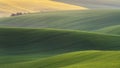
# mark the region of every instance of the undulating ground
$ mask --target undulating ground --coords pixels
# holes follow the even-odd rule
[[[86,10],[82,11],[78,10],[70,11],[59,11],[49,12],[39,13],[27,14],[19,16],[3,18],[0,19],[0,26],[3,27],[22,27],[27,28],[25,27],[30,28],[48,28],[65,29],[79,30],[92,31],[99,31],[103,32],[100,30],[106,29],[110,29],[109,32],[113,31],[117,31],[119,34],[120,30],[119,32],[120,18],[119,20],[120,16],[120,10],[116,10],[118,9],[114,10]],[[113,26],[114,28],[112,31]],[[112,27],[111,29],[109,28]],[[115,28],[116,26],[116,30]]]
[[[58,0],[26,0],[0,0],[0,14],[1,16],[5,14],[20,12],[27,12],[27,14],[20,15],[16,16],[6,17],[0,18],[0,68],[120,68],[120,14],[120,10],[118,9],[96,9],[92,10],[89,8],[100,8],[98,7],[104,8],[108,7],[109,8],[119,8],[119,3],[120,1],[116,0],[115,1],[111,0],[102,1],[94,0],[96,1],[86,0],[82,1],[82,0],[70,0]],[[39,12],[37,13],[31,13],[33,12]],[[85,10],[88,9],[90,10]],[[47,12],[50,11],[52,12]]]
[[[105,67],[114,68],[118,68],[120,67],[120,63],[119,59],[120,55],[120,38],[119,33],[120,35],[119,26],[119,16],[120,11],[118,10],[88,10],[86,11],[69,11],[71,12],[66,11],[54,12],[40,13],[28,14],[20,16],[11,17],[3,18],[0,19],[0,27],[1,25],[0,32],[0,39],[1,37],[0,44],[0,67],[3,68],[81,68],[79,67],[86,68],[107,68]]]
[[[110,35],[95,33],[79,31],[69,30],[51,29],[35,29],[17,28],[0,28],[0,39],[1,37],[0,44],[0,59],[3,61],[0,61],[0,67],[3,68],[76,68],[74,67],[81,68],[79,67],[88,68],[107,68],[105,67],[114,68],[119,68],[120,66],[120,50],[119,52],[120,48],[120,36],[116,35]]]

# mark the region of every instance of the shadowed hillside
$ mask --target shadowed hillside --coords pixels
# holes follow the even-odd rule
[[[92,68],[101,68],[103,65],[103,68],[107,67],[112,68],[112,67],[117,68],[119,68],[119,63],[120,51],[119,53],[120,47],[120,36],[110,35],[100,34],[87,32],[70,30],[50,29],[35,29],[17,28],[0,28],[0,39],[1,37],[0,44],[0,67],[3,68],[26,68],[59,68],[57,67],[70,68],[77,67],[77,66],[85,68],[91,67]],[[107,63],[107,65],[105,64],[103,63]],[[95,63],[95,67],[94,65]]]
[[[119,50],[120,48],[120,37],[118,36],[105,35],[92,33],[82,32],[78,31],[64,30],[45,29],[31,29],[9,28],[0,28],[0,39],[1,37],[0,44],[0,53],[3,54],[25,54],[40,53],[44,53],[44,54],[48,52],[50,53],[54,53],[54,52],[58,53],[62,53],[74,51],[87,50]]]

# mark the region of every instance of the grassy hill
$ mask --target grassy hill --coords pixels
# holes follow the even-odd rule
[[[93,9],[105,9],[103,8],[110,9],[116,9],[120,8],[120,1],[118,0],[52,0],[55,1],[66,3],[75,5],[82,6]]]
[[[120,25],[116,25],[116,26],[107,27],[99,30],[97,31],[100,32],[110,34],[115,34],[120,35]]]
[[[81,11],[78,10],[74,11],[60,11],[50,12],[34,13],[11,17],[3,18],[0,19],[0,68],[81,68],[118,68],[120,67],[120,63],[119,59],[120,55],[120,38],[119,34],[120,16],[120,10],[87,10]],[[88,31],[96,31],[94,32],[86,32]],[[82,30],[86,30],[87,31],[82,31]],[[105,33],[107,34],[102,34]]]
[[[2,53],[5,54],[9,52],[10,53],[17,54],[15,53],[20,54],[18,53],[24,54],[42,52],[61,52],[59,51],[68,52],[72,51],[89,50],[119,50],[120,48],[120,41],[119,43],[120,37],[118,36],[105,35],[101,34],[91,33],[77,31],[67,30],[62,30],[46,29],[35,29],[13,28],[1,28],[0,31],[0,39],[1,37],[0,44],[0,50],[3,51],[5,50],[6,51]],[[10,40],[11,39],[13,40]]]
[[[16,68],[81,68],[79,67],[86,68],[107,68],[105,67],[114,68],[119,68],[120,63],[119,59],[120,61],[120,51],[115,52],[117,51],[77,51],[79,52],[74,52],[62,54],[55,56],[42,59],[40,59],[32,61],[20,63],[4,64],[0,66],[2,67],[7,68],[9,67]]]
[[[11,13],[20,12],[25,12],[29,13],[34,12],[39,12],[42,11],[40,12],[48,11],[63,10],[84,10],[88,8],[86,8],[81,6],[77,6],[63,3],[53,1],[49,0],[0,0],[0,14],[3,13],[1,14],[7,15]]]
[[[120,36],[112,35],[101,34],[88,32],[71,30],[50,29],[37,29],[19,28],[0,28],[0,39],[1,37],[0,44],[0,59],[3,61],[0,61],[0,67],[3,68],[42,68],[61,68],[59,67],[68,68],[78,67],[87,68],[89,67],[94,68],[103,68],[108,67],[115,68],[119,68],[119,63],[120,51],[119,53],[120,47]]]
[[[108,27],[114,26],[116,25],[120,25],[120,18],[119,20],[120,16],[120,10],[87,10],[81,11],[77,10],[79,11],[64,11],[48,12],[40,13],[28,14],[20,16],[13,17],[3,18],[0,19],[0,26],[2,27],[6,26],[4,27],[24,27],[41,28],[53,28],[64,29],[81,30],[93,31]]]

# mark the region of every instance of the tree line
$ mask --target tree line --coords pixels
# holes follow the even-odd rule
[[[9,16],[18,16],[23,15],[28,13],[19,12],[15,12],[17,13],[13,13]]]

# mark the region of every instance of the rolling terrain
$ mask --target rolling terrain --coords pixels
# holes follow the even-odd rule
[[[120,35],[120,25],[116,25],[116,26],[107,27],[99,30],[97,31],[100,32],[109,34],[113,34]]]
[[[111,27],[116,25],[120,25],[120,18],[119,20],[120,16],[120,10],[87,10],[81,11],[77,10],[75,11],[64,11],[50,12],[40,13],[28,14],[20,16],[11,17],[5,18],[1,18],[0,21],[0,26],[2,27],[6,26],[4,27],[20,27],[37,28],[49,28],[64,29],[81,30],[92,31],[96,31],[104,28]]]
[[[4,15],[19,12],[23,12],[28,13],[22,15],[7,17],[0,18],[0,68],[120,68],[120,29],[120,10],[118,9],[120,5],[119,6],[120,1],[116,0],[105,0],[107,1],[100,0],[102,1],[94,0],[96,1],[88,0],[55,0],[4,0],[0,0],[0,16]],[[107,9],[103,9],[105,8],[109,8]]]
[[[82,6],[86,7],[90,9],[120,9],[120,1],[118,0],[52,0],[54,1],[66,3],[75,5]]]
[[[52,29],[33,29],[17,28],[0,28],[0,39],[1,37],[0,44],[0,49],[4,51],[4,50],[8,52],[5,53],[5,52],[2,54],[7,54],[9,52],[11,54],[19,54],[19,51],[22,55],[22,52],[25,53],[25,54],[30,52],[31,50],[34,53],[36,53],[40,51],[41,53],[44,52],[55,52],[64,51],[64,52],[84,50],[119,50],[120,47],[119,42],[120,44],[119,40],[120,40],[119,36],[113,35],[109,35],[93,33],[81,31],[68,30]],[[13,38],[12,39],[12,40],[9,39]],[[17,48],[19,49],[16,49]]]
[[[114,68],[119,68],[120,63],[119,59],[120,55],[120,41],[120,36],[114,35],[101,34],[88,32],[76,30],[70,30],[52,29],[37,29],[19,28],[0,28],[0,39],[1,37],[0,44],[0,59],[4,61],[0,61],[0,67],[3,68],[27,68],[70,68],[77,67],[90,68],[107,68],[105,67]]]
[[[1,64],[0,67],[5,68],[9,68],[7,67],[12,68],[81,68],[79,67],[86,68],[107,68],[105,67],[114,68],[119,68],[120,66],[120,60],[119,62],[120,58],[119,60],[120,55],[120,51],[115,52],[117,51],[77,51],[79,52],[74,52],[70,53],[62,54],[55,56],[50,57],[42,59],[38,59],[30,61],[24,62],[15,63]]]

